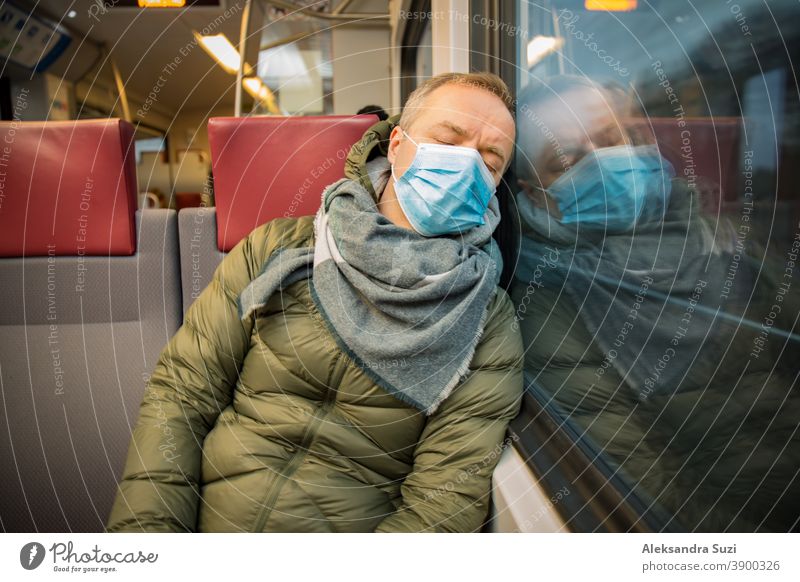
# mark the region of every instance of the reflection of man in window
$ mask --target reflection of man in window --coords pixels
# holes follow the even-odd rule
[[[788,530],[800,514],[795,472],[800,463],[797,435],[792,432],[800,413],[796,391],[792,391],[792,358],[779,357],[784,341],[773,342],[777,348],[757,357],[750,356],[777,285],[766,268],[759,277],[759,262],[736,247],[729,228],[700,215],[698,197],[650,140],[634,137],[617,95],[584,78],[559,77],[544,85],[530,87],[520,96],[518,121],[522,188],[517,197],[522,229],[521,259],[512,292],[526,344],[526,370],[630,477],[639,493],[668,507],[688,529]],[[798,308],[787,303],[783,321],[774,325],[790,329]],[[730,266],[735,256],[737,268],[732,278]]]

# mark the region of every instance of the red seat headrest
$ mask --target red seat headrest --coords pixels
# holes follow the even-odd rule
[[[47,122],[0,122],[0,252],[0,256],[8,257],[62,255],[132,255],[135,249],[136,180],[133,141],[134,129],[130,124],[118,119]]]
[[[631,125],[646,128],[651,128],[663,156],[672,163],[678,175],[698,187],[703,210],[713,215],[717,214],[723,201],[735,199],[737,193],[736,188],[738,171],[739,145],[741,129],[741,119],[733,117],[698,118],[688,117],[680,119],[674,118],[652,117],[636,121]]]
[[[314,214],[320,206],[322,190],[328,185],[343,177],[344,163],[350,149],[378,119],[373,115],[352,116],[282,117],[273,116],[240,118],[213,118],[209,120],[208,129],[213,171],[219,250],[227,252],[256,227],[278,217],[293,217]]]

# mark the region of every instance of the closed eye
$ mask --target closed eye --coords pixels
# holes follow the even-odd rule
[[[437,137],[433,137],[434,141],[440,144],[445,145],[452,146],[456,144]],[[498,170],[490,164],[484,160],[484,163],[493,175],[498,174]]]

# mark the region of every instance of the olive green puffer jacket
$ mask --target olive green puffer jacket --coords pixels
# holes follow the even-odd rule
[[[184,324],[164,349],[146,392],[106,531],[285,531],[318,532],[471,531],[479,529],[487,514],[491,474],[498,460],[507,424],[517,413],[522,391],[520,336],[511,325],[514,315],[510,299],[500,288],[489,305],[487,322],[466,378],[429,418],[378,387],[338,348],[311,299],[306,279],[273,296],[266,306],[242,322],[237,315],[237,298],[275,249],[314,245],[313,216],[294,219],[277,219],[256,229],[223,260],[209,285],[186,313]],[[368,157],[378,155],[392,124],[382,121],[351,152],[348,175],[356,179]]]

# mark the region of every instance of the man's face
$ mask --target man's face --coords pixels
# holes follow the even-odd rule
[[[540,106],[530,111],[534,120],[542,120],[542,126],[538,125],[524,114],[520,114],[520,128],[519,145],[524,167],[522,174],[524,190],[538,206],[545,208],[560,219],[557,203],[541,190],[547,188],[558,178],[593,150],[630,143],[627,133],[621,126],[622,122],[608,95],[596,89],[580,87],[564,93],[560,98],[556,96],[545,100]]]
[[[424,99],[409,127],[403,128],[416,143],[430,143],[454,145],[474,148],[478,151],[497,185],[509,163],[513,152],[515,132],[514,120],[501,99],[484,89],[463,84],[451,83],[437,88]],[[387,159],[394,165],[396,177],[400,177],[410,165],[416,153],[416,147],[412,141],[404,137],[400,128],[396,126],[392,133]]]

